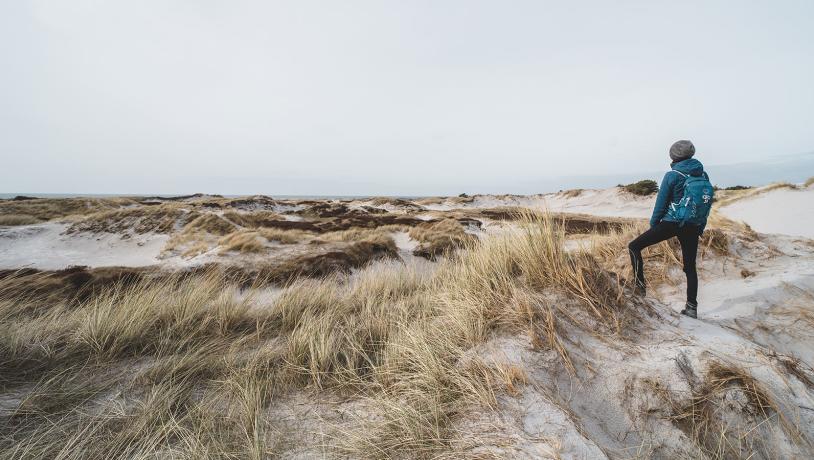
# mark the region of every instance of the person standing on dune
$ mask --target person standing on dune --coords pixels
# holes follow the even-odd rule
[[[697,301],[698,281],[696,262],[698,243],[706,225],[713,198],[713,188],[701,162],[694,158],[695,146],[689,140],[679,140],[672,145],[669,151],[671,170],[667,172],[662,180],[650,222],[650,228],[632,241],[628,245],[635,278],[635,292],[644,296],[646,289],[642,249],[674,237],[678,238],[682,252],[683,270],[687,277],[686,304],[681,313],[692,318],[697,318]]]

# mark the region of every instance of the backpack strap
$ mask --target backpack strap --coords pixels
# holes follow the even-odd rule
[[[690,176],[673,169],[671,169],[671,172],[675,172],[679,174],[686,179],[687,178]]]

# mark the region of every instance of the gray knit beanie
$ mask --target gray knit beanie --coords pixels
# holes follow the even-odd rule
[[[695,148],[692,142],[688,140],[679,140],[672,145],[669,151],[669,156],[673,162],[679,162],[691,158],[695,153]]]

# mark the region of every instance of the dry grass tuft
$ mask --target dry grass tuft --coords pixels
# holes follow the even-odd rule
[[[810,366],[806,364],[798,357],[785,355],[772,351],[766,354],[767,356],[777,362],[788,374],[792,375],[809,388],[814,388],[814,370]]]
[[[236,228],[234,224],[216,214],[207,213],[202,215],[197,216],[193,219],[183,228],[182,233],[194,233],[203,232],[215,235],[224,236],[233,232]]]
[[[255,229],[256,228],[270,226],[279,221],[284,220],[279,214],[269,211],[264,211],[240,212],[231,210],[223,213],[223,218],[235,224],[243,227]]]
[[[132,231],[138,234],[153,233],[161,233],[168,234],[173,232],[179,224],[182,225],[196,215],[187,212],[177,203],[165,203],[160,205],[150,206],[137,206],[99,212],[88,215],[73,223],[68,229],[67,233],[76,233],[83,232],[100,233],[104,232],[125,234]]]
[[[723,230],[716,228],[710,228],[705,230],[699,242],[699,246],[702,248],[702,252],[708,250],[712,250],[717,255],[722,256],[726,256],[730,254],[730,243],[729,238]]]
[[[562,349],[564,367],[568,368],[568,332],[576,328],[600,335],[624,335],[633,329],[639,313],[625,306],[618,283],[589,255],[564,250],[565,228],[547,215],[528,214],[515,229],[441,261],[434,272],[422,272],[397,264],[369,266],[349,277],[327,276],[336,259],[321,253],[322,262],[297,260],[297,271],[323,279],[292,278],[276,298],[255,306],[251,289],[239,295],[235,284],[218,271],[202,275],[114,285],[74,304],[34,299],[24,293],[0,289],[0,390],[23,394],[11,415],[0,414],[0,450],[11,456],[105,458],[161,456],[188,458],[261,458],[278,456],[290,432],[268,407],[276,398],[309,387],[362,397],[374,413],[342,430],[341,438],[354,440],[344,451],[352,457],[437,457],[450,447],[455,422],[469,410],[494,407],[497,393],[519,393],[527,379],[521,367],[465,359],[466,352],[498,331],[534,331],[554,337],[540,346]],[[341,261],[361,267],[373,257],[391,254],[388,242],[360,241],[346,244]]]
[[[586,190],[582,189],[569,189],[571,190],[566,190],[560,193],[566,198],[573,198],[581,196],[584,192]]]
[[[24,200],[0,200],[0,216],[17,215],[23,215],[32,216],[39,221],[43,221],[70,216],[77,216],[86,215],[108,210],[112,210],[127,206],[135,205],[137,201],[127,198],[37,198]]]
[[[764,438],[772,423],[777,423],[791,439],[801,440],[799,431],[785,416],[775,400],[762,385],[744,369],[733,364],[714,361],[708,365],[704,380],[697,382],[690,382],[692,394],[688,402],[679,401],[668,392],[664,392],[673,411],[671,419],[675,424],[694,440],[697,446],[703,453],[711,458],[744,458],[758,452],[770,458],[772,453],[764,443]]]
[[[0,226],[15,226],[28,225],[35,224],[40,222],[40,220],[33,216],[25,214],[8,214],[4,215],[0,215]]]
[[[373,228],[360,227],[356,227],[346,230],[335,231],[322,234],[318,239],[322,242],[347,242],[370,241],[384,241],[392,239],[391,234],[395,232],[407,231],[409,227],[402,225],[394,224],[396,225],[384,225]]]
[[[205,253],[218,244],[235,245],[233,249],[225,249],[224,252],[231,250],[240,250],[237,234],[241,234],[234,223],[216,214],[210,213],[200,214],[192,211],[186,219],[192,219],[178,232],[173,234],[162,251],[180,251],[182,257],[189,258]],[[247,244],[245,252],[250,252],[248,238],[243,236],[243,241]],[[232,239],[228,238],[233,235]]]
[[[259,232],[253,231],[237,231],[226,236],[220,239],[218,243],[221,247],[220,253],[222,254],[232,251],[244,253],[256,253],[266,251],[266,246],[262,241]]]
[[[268,248],[264,241],[275,242],[286,244],[294,244],[305,241],[309,238],[309,234],[296,230],[285,230],[270,228],[261,228],[257,230],[239,230],[231,233],[223,237],[218,241],[218,245],[222,247],[220,252],[223,253],[234,251],[246,253],[256,253],[265,251]]]
[[[804,182],[803,187],[806,188],[811,187],[813,184],[814,186],[814,177],[810,177]]]
[[[410,229],[409,236],[422,244],[413,251],[414,255],[426,258],[430,260],[435,260],[439,257],[450,253],[456,249],[473,245],[477,241],[477,237],[470,234],[466,233],[461,225],[457,220],[451,219],[445,219],[440,221],[422,223]]]

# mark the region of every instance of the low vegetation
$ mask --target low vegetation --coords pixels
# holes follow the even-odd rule
[[[661,394],[671,411],[670,418],[699,448],[708,458],[747,458],[758,454],[764,458],[772,458],[776,453],[764,442],[774,428],[772,421],[776,420],[782,429],[794,439],[802,440],[801,435],[795,425],[784,416],[784,412],[769,391],[745,369],[737,365],[720,361],[710,361],[703,377],[696,376],[686,364],[681,368],[690,386],[690,398],[663,389]]]
[[[417,225],[409,230],[409,236],[415,240],[419,241],[420,245],[413,252],[414,255],[426,258],[430,260],[436,260],[439,256],[447,255],[453,250],[471,245],[477,241],[477,237],[470,234],[466,233],[461,225],[457,220],[451,219],[446,219],[435,222],[428,222]]]
[[[35,217],[31,215],[23,214],[7,214],[5,215],[0,215],[0,226],[11,226],[28,225],[35,224],[41,221]]]
[[[105,211],[117,209],[122,207],[135,205],[137,201],[127,198],[29,198],[31,199],[7,200],[0,200],[0,218],[7,216],[29,216],[41,222],[71,216],[82,216]]]
[[[626,308],[618,285],[587,255],[569,253],[561,247],[565,232],[549,219],[533,217],[515,233],[489,241],[442,263],[435,273],[421,273],[400,267],[365,270],[346,282],[336,278],[292,281],[272,303],[256,307],[251,291],[241,296],[217,271],[201,276],[113,286],[71,307],[3,289],[16,281],[14,275],[0,280],[0,351],[0,387],[5,393],[18,395],[12,409],[1,416],[0,450],[9,456],[84,458],[138,457],[155,454],[186,457],[225,456],[260,458],[279,453],[295,434],[276,423],[270,404],[298,389],[308,387],[363,396],[374,416],[351,425],[347,445],[336,438],[331,447],[358,456],[434,456],[450,447],[451,423],[470,407],[493,407],[496,393],[523,385],[523,370],[477,364],[461,365],[464,352],[499,329],[526,331],[540,337],[539,344],[559,351],[564,369],[574,368],[569,355],[561,348],[563,324],[570,323],[603,334],[624,334],[638,314]],[[549,303],[537,298],[544,291],[562,292],[563,303]]]
[[[542,214],[516,208],[458,210],[427,222],[408,215],[348,208],[344,203],[301,205],[308,221],[290,220],[270,209],[275,203],[265,196],[245,203],[213,198],[191,207],[182,200],[99,211],[77,219],[71,231],[117,231],[129,226],[139,231],[172,233],[168,249],[186,255],[242,252],[252,264],[213,264],[177,273],[125,268],[0,271],[0,458],[272,458],[277,456],[375,458],[448,458],[501,456],[493,452],[461,450],[461,423],[499,408],[505,396],[523,399],[529,386],[561,402],[560,390],[588,384],[603,364],[590,359],[590,342],[620,353],[645,353],[653,344],[640,342],[655,325],[675,322],[646,301],[629,294],[627,243],[647,225],[635,220]],[[687,381],[679,390],[645,372],[649,394],[660,405],[639,415],[674,425],[690,457],[737,458],[756,452],[773,456],[766,435],[780,433],[804,448],[807,441],[777,397],[750,370],[714,356],[698,374],[684,361],[676,360]],[[701,242],[701,257],[728,258],[741,244],[758,240],[751,228],[714,214]],[[676,283],[681,251],[675,242],[664,242],[645,251],[648,280],[654,285]],[[522,338],[516,342],[536,353],[536,376],[521,364],[481,357],[479,348],[504,337]],[[392,234],[403,231],[420,244],[414,254],[436,261],[429,270],[402,264]],[[482,240],[468,232],[486,219],[512,221],[499,232]],[[776,356],[766,358],[802,381],[810,376],[794,358]],[[582,427],[563,401],[564,424]],[[588,247],[569,246],[576,234]],[[380,200],[380,206],[401,204]],[[277,250],[282,257],[265,256]]]
[[[85,232],[92,233],[114,233],[125,234],[132,231],[137,234],[156,233],[170,234],[179,226],[198,217],[198,213],[190,213],[180,205],[176,203],[167,203],[154,206],[146,206],[142,205],[119,208],[92,213],[78,218],[67,230],[68,234]]]
[[[659,188],[657,182],[648,179],[625,185],[619,185],[623,190],[629,193],[636,195],[643,196],[647,196],[652,195],[657,193]]]
[[[732,191],[747,190],[753,188],[752,186],[736,185],[735,186],[731,186],[722,188],[720,188],[716,186],[713,188],[717,191],[718,190]]]

